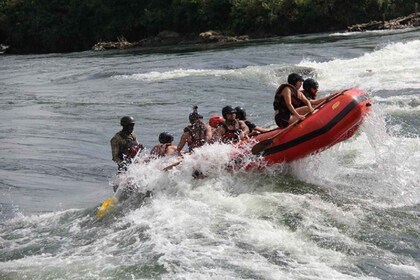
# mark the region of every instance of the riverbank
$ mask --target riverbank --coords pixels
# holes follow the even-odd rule
[[[202,44],[218,43],[221,44],[231,44],[245,42],[255,39],[269,38],[273,36],[266,34],[260,34],[257,36],[242,35],[244,36],[231,36],[223,34],[220,32],[210,30],[196,35],[185,35],[172,31],[162,31],[156,37],[148,38],[135,42],[130,42],[122,36],[116,41],[103,42],[103,41],[96,43],[92,48],[93,51],[102,51],[114,49],[147,48],[175,45]],[[371,30],[386,30],[397,29],[414,28],[420,26],[420,13],[414,13],[407,16],[385,21],[373,21],[366,23],[352,25],[347,27],[347,32],[357,32]]]
[[[278,35],[265,33],[255,33],[251,35],[232,36],[216,31],[211,30],[197,34],[198,33],[182,34],[174,31],[166,30],[153,37],[146,38],[139,41],[130,42],[123,36],[118,37],[116,41],[100,41],[93,45],[90,49],[94,51],[102,51],[115,49],[150,48],[181,45],[208,44],[214,44],[221,45],[241,43],[256,40],[266,39],[279,36]],[[371,21],[367,23],[356,24],[347,27],[347,32],[358,32],[370,30],[382,30],[397,29],[414,28],[420,26],[420,13],[414,13],[409,15],[386,21]],[[13,53],[19,53],[19,51],[12,46],[7,46],[2,44],[0,47],[0,54]],[[336,30],[334,27],[331,31],[344,31],[345,29]],[[292,32],[290,35],[298,35]]]
[[[412,28],[420,26],[420,13],[414,13],[407,16],[394,19],[386,21],[371,21],[367,23],[360,24],[356,24],[348,27],[346,31],[352,32],[372,30],[380,30],[399,29]]]
[[[0,45],[0,54],[2,54],[6,52],[9,47],[9,46],[1,44]]]
[[[125,49],[143,47],[153,47],[173,45],[188,44],[222,43],[232,43],[245,42],[250,40],[250,37],[248,35],[240,36],[231,36],[225,35],[215,31],[211,31],[203,32],[197,35],[185,36],[173,31],[161,31],[157,36],[150,38],[145,39],[135,42],[130,42],[125,38],[123,36],[119,37],[117,41],[105,42],[99,42],[95,44],[92,48],[92,50],[97,51],[103,51],[113,49]]]

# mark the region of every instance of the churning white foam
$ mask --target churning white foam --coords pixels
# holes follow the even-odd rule
[[[276,71],[279,66],[274,64],[261,66],[248,66],[243,68],[223,70],[219,69],[178,69],[167,71],[155,71],[144,73],[139,73],[128,75],[119,75],[113,76],[114,79],[125,80],[135,80],[145,82],[157,82],[161,81],[193,77],[222,77],[227,79],[231,78],[242,79],[247,81],[251,80],[255,83],[271,84],[276,87],[278,78],[277,79]]]
[[[398,33],[399,34],[403,33],[410,32],[416,29],[417,28],[408,28],[403,30],[399,29],[378,30],[376,30],[358,31],[350,32],[336,32],[329,35],[331,37],[349,37],[356,36],[360,34],[394,34]]]
[[[171,275],[177,278],[204,277],[241,278],[247,276],[253,278],[278,279],[293,275],[297,277],[309,277],[323,279],[327,274],[336,279],[347,279],[346,275],[337,271],[334,267],[348,264],[345,254],[333,250],[322,248],[307,238],[307,230],[293,232],[278,219],[284,215],[300,215],[305,221],[310,222],[318,215],[326,211],[331,212],[331,218],[339,217],[342,223],[354,224],[354,219],[348,215],[337,215],[341,210],[331,203],[326,203],[315,197],[309,200],[306,196],[295,195],[286,193],[248,193],[233,195],[220,189],[220,177],[201,182],[198,188],[189,188],[189,191],[177,196],[158,195],[149,203],[125,216],[125,222],[133,227],[146,227],[150,240],[142,242],[153,244],[153,254],[159,256],[159,263],[163,265]],[[331,229],[330,238],[334,236],[339,240],[347,239]],[[230,184],[238,184],[237,180],[232,180]],[[308,228],[313,227],[308,223]],[[344,242],[354,243],[348,240]]]
[[[234,72],[234,70],[215,70],[193,69],[176,69],[174,70],[161,72],[155,71],[150,72],[146,73],[140,73],[128,75],[122,75],[114,76],[115,79],[138,80],[148,82],[153,82],[165,80],[176,79],[187,77],[211,76],[217,76],[228,75]]]
[[[293,174],[302,180],[318,185],[331,186],[330,190],[334,192],[339,191],[350,197],[365,200],[387,207],[414,205],[420,203],[420,175],[417,171],[420,158],[420,143],[417,138],[411,138],[394,134],[386,128],[383,110],[377,110],[370,113],[365,120],[358,133],[350,139],[338,144],[331,148],[318,154],[300,160],[291,164]]]
[[[395,90],[403,88],[408,89],[420,89],[420,82],[419,78],[420,68],[420,40],[413,40],[415,41],[393,43],[369,53],[366,53],[360,57],[349,59],[343,59],[337,58],[328,62],[302,61],[298,66],[315,68],[318,79],[322,81],[322,88],[335,90],[335,89],[355,87],[362,88],[369,91],[386,90]]]
[[[420,89],[419,72],[420,74],[420,40],[412,40],[414,41],[393,43],[380,47],[372,52],[368,52],[359,57],[348,59],[336,58],[326,62],[320,62],[303,60],[296,66],[315,70],[313,71],[317,73],[317,79],[321,82],[322,90],[328,90],[333,91],[338,89],[354,87],[362,88],[369,91],[386,90],[393,90],[401,88],[412,89]],[[126,75],[122,75],[112,76],[116,79],[137,80],[145,82],[152,82],[189,77],[204,77],[208,76],[219,77],[232,77],[262,81],[266,84],[277,85],[278,81],[276,70],[284,66],[278,65],[265,65],[263,66],[249,66],[237,69],[178,69],[160,72],[156,71]]]

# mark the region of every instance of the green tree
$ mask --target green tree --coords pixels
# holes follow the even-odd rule
[[[113,40],[122,35],[130,41],[135,41],[155,35],[164,30],[173,30],[185,35],[206,31],[212,29],[238,35],[247,34],[256,36],[283,35],[344,29],[351,24],[398,17],[412,13],[417,0],[0,0],[0,41],[10,45],[16,50],[23,52],[64,52],[86,50],[100,40]]]

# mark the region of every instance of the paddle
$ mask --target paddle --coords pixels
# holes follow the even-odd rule
[[[302,121],[301,119],[297,120],[291,124],[290,124],[284,129],[270,138],[262,141],[254,145],[251,150],[252,154],[255,155],[259,154],[263,151],[269,146],[273,144],[274,140],[278,137],[282,135],[296,125],[303,121],[310,113],[311,112],[309,112],[304,115],[304,119]],[[344,90],[345,91],[338,92],[332,95],[324,100],[316,106],[314,107],[314,111],[319,108],[326,103],[339,96],[340,95],[346,91]]]
[[[169,165],[162,169],[162,171],[167,171],[178,165],[183,161],[181,160],[178,161],[174,163]]]
[[[105,200],[98,209],[96,213],[96,217],[99,218],[101,218],[115,207],[118,202],[116,195]],[[181,160],[169,165],[162,169],[162,171],[167,171],[178,165],[183,161]]]
[[[105,200],[98,209],[96,213],[96,217],[98,218],[102,218],[103,216],[114,208],[118,201],[118,199],[114,196]]]

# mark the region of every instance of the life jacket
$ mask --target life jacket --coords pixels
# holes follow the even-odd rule
[[[190,136],[192,141],[188,143],[190,153],[194,148],[195,148],[203,146],[206,142],[207,128],[201,121],[199,121],[195,123],[186,127],[185,126],[184,132],[188,132]]]
[[[223,135],[221,139],[223,143],[235,143],[239,141],[240,140],[239,136],[242,130],[240,126],[239,122],[236,118],[235,120],[226,120],[223,122],[221,124],[225,130],[225,134]]]
[[[292,92],[291,97],[291,103],[294,108],[296,108],[301,107],[305,105],[298,97],[298,92],[296,88],[293,85],[289,84],[282,84],[277,90],[274,97],[273,106],[275,111],[278,110],[281,112],[287,112],[291,113],[289,109],[288,109],[284,98],[281,94],[282,90],[287,87],[289,87],[290,88]]]
[[[139,148],[137,140],[136,141],[136,136],[132,133],[128,135],[124,134],[122,131],[117,134],[120,136],[119,148],[119,152],[118,157],[122,160],[126,159],[127,157],[132,158],[136,155]]]

